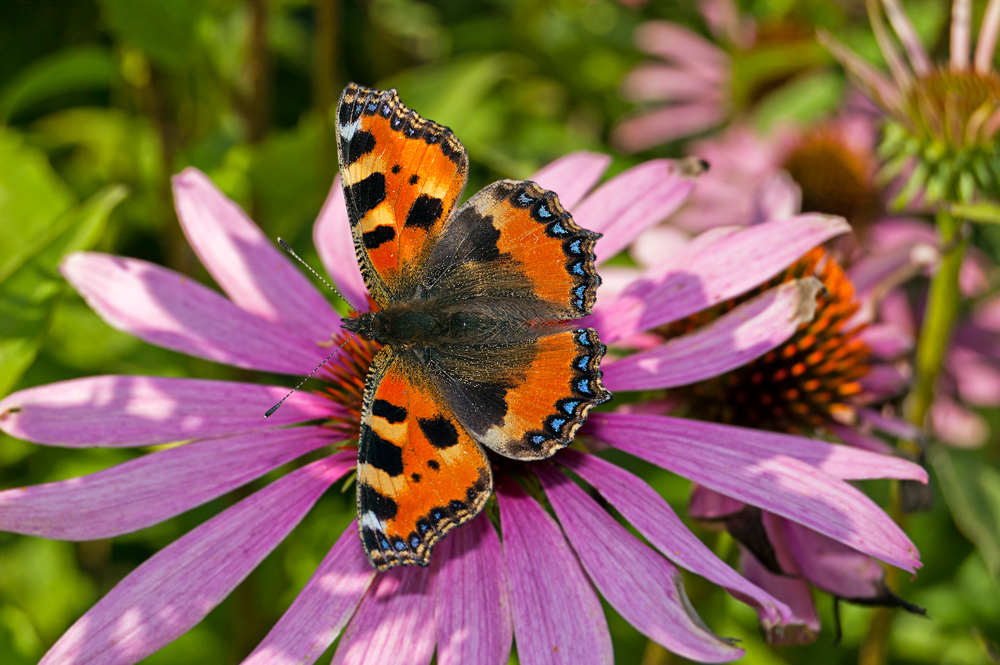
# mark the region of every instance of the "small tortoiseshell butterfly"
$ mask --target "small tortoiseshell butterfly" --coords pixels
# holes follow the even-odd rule
[[[595,271],[593,248],[600,235],[577,226],[552,193],[531,182],[506,180],[493,183],[453,211],[467,181],[468,156],[451,130],[424,119],[401,104],[395,90],[381,91],[350,84],[343,92],[337,110],[338,150],[346,202],[359,266],[377,310],[343,320],[343,327],[383,346],[373,359],[366,382],[360,427],[357,494],[360,535],[368,557],[377,570],[414,563],[427,565],[433,544],[450,529],[478,515],[492,492],[491,465],[481,445],[509,458],[532,461],[548,457],[570,442],[592,407],[611,398],[601,384],[599,364],[605,350],[594,329],[572,329],[563,322],[590,313],[601,280]]]

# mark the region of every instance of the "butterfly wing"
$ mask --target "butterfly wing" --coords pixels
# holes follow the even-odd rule
[[[505,180],[495,183],[468,200],[447,224],[433,250],[422,278],[422,286],[447,309],[453,305],[463,315],[481,315],[494,323],[497,331],[467,345],[453,344],[433,356],[427,370],[459,420],[480,443],[505,456],[523,460],[545,458],[570,442],[592,407],[611,398],[601,384],[599,364],[605,350],[594,329],[566,330],[555,322],[590,314],[600,281],[594,266],[594,246],[600,235],[578,227],[560,204],[556,195],[530,182]]]
[[[360,430],[357,482],[359,526],[363,547],[377,570],[413,563],[427,565],[433,544],[448,531],[478,514],[493,490],[491,471],[485,454],[438,395],[423,369],[412,356],[384,348],[374,357],[367,381]]]
[[[392,300],[409,298],[424,254],[447,220],[466,183],[468,166],[467,152],[450,129],[424,119],[401,104],[395,90],[380,91],[352,84],[345,88],[338,105],[337,118],[338,152],[347,207],[357,256],[367,287],[374,300],[383,307]]]

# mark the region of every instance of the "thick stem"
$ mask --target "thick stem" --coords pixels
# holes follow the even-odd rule
[[[962,222],[943,209],[937,213],[937,223],[943,254],[940,268],[932,279],[916,353],[916,382],[904,405],[907,419],[921,427],[925,426],[934,396],[934,389],[950,340],[960,303],[959,274],[968,240],[962,236]],[[891,623],[892,609],[881,607],[875,611],[867,636],[861,646],[859,661],[862,665],[885,665]],[[902,528],[904,518],[900,487],[896,482],[891,497],[890,514]],[[886,567],[886,584],[895,590],[900,579],[898,568]],[[901,442],[901,449],[917,458],[920,452],[915,442]]]

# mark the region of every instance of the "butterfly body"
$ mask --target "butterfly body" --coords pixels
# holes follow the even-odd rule
[[[593,249],[600,235],[578,227],[553,194],[530,182],[506,180],[492,184],[453,211],[466,180],[467,154],[450,130],[426,120],[402,105],[394,91],[373,90],[349,84],[338,106],[338,145],[345,196],[360,268],[378,310],[343,320],[343,327],[382,345],[369,370],[361,418],[358,472],[359,525],[364,549],[377,569],[412,563],[427,565],[433,543],[453,527],[477,515],[492,491],[492,472],[486,449],[517,460],[543,460],[568,444],[592,407],[611,398],[600,382],[599,364],[605,350],[592,329],[571,327],[567,322],[591,312],[600,280],[595,271]]]

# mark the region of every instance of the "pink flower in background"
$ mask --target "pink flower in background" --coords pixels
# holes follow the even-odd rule
[[[604,663],[612,661],[611,641],[598,594],[639,631],[684,657],[707,662],[733,661],[743,650],[709,632],[689,607],[677,565],[705,577],[758,608],[770,627],[793,621],[792,609],[724,564],[686,528],[667,503],[643,480],[593,454],[565,449],[550,462],[499,466],[496,493],[503,543],[485,513],[447,536],[435,549],[428,568],[406,567],[376,575],[366,560],[353,523],[339,538],[287,612],[244,663],[311,663],[340,637],[333,663],[430,663],[506,663],[514,635],[521,663]],[[266,422],[261,414],[287,390],[279,386],[142,376],[101,376],[30,388],[0,400],[0,428],[14,437],[64,447],[143,447],[185,441],[86,477],[0,492],[0,529],[67,541],[107,538],[145,528],[213,499],[311,452],[323,457],[295,469],[176,540],[132,572],[68,630],[41,662],[134,664],[192,628],[274,549],[332,484],[352,470],[357,453],[334,450],[350,438],[351,406],[322,393],[297,392]],[[146,262],[94,253],[71,254],[62,266],[65,276],[105,321],[150,343],[241,368],[302,376],[326,355],[340,317],[288,259],[202,173],[188,169],[174,180],[177,211],[187,237],[226,297],[179,274]],[[912,542],[875,504],[846,481],[870,478],[926,479],[926,473],[909,462],[819,441],[669,417],[623,413],[591,414],[585,436],[636,456],[863,553],[913,572],[921,564]],[[608,344],[621,341],[755,289],[811,248],[847,230],[837,220],[807,215],[695,239],[684,255],[645,273],[613,298],[602,298],[590,320]],[[613,391],[682,385],[729,370],[780,345],[811,312],[817,285],[805,278],[766,289],[702,330],[605,365],[605,384]],[[593,189],[610,161],[602,155],[579,153],[550,164],[534,178],[556,192],[581,226],[605,233],[596,252],[609,258],[678,208],[694,185],[693,163],[662,160],[644,163]],[[366,292],[356,263],[341,188],[336,183],[313,231],[323,265],[355,308],[367,309]],[[635,538],[558,467],[570,470],[596,489],[650,544]],[[538,478],[558,522],[514,480],[520,475]],[[359,376],[362,349],[338,358],[330,376]]]

